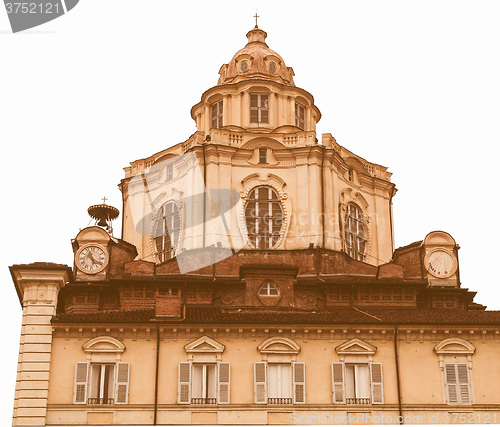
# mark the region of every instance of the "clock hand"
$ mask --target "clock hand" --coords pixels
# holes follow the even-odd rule
[[[98,264],[99,262],[93,257],[92,253],[89,252],[89,257],[93,264]]]

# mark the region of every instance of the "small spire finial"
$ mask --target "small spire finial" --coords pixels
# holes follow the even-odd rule
[[[257,13],[257,8],[256,10],[256,14],[254,15],[256,23],[255,24],[255,28],[258,28],[258,18],[260,17]]]
[[[106,204],[106,200],[109,200],[105,197],[102,198],[104,204]]]

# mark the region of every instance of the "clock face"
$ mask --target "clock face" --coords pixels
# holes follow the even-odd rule
[[[441,278],[446,278],[451,276],[455,273],[457,265],[456,266],[455,258],[449,253],[443,250],[435,250],[427,255],[426,260],[426,267],[429,273],[436,277]]]
[[[77,253],[76,258],[76,262],[79,269],[86,273],[91,274],[95,274],[101,271],[106,267],[108,260],[107,252],[101,246],[95,245],[88,245],[81,248]]]

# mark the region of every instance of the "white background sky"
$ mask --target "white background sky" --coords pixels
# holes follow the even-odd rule
[[[128,163],[187,139],[196,130],[189,109],[200,100],[201,93],[217,83],[219,67],[246,43],[245,33],[255,25],[252,16],[258,7],[259,26],[268,32],[267,42],[295,71],[295,84],[311,92],[322,114],[317,133],[331,133],[341,145],[372,162],[388,166],[399,191],[394,198],[396,247],[422,239],[432,230],[447,230],[462,248],[459,252],[462,286],[478,292],[476,301],[499,311],[498,243],[500,239],[498,183],[498,159],[500,103],[500,3],[496,1],[259,1],[249,2],[140,0],[83,0],[65,16],[24,33],[11,34],[6,13],[0,5],[0,137],[3,168],[1,279],[3,364],[0,373],[0,425],[9,425],[11,419],[18,345],[21,325],[21,310],[7,266],[44,260],[73,266],[70,240],[90,222],[85,210],[104,196],[121,211],[121,197],[117,186]],[[115,235],[120,235],[120,221],[116,222]]]

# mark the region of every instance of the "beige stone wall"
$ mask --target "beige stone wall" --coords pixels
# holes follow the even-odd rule
[[[394,344],[394,331],[390,328],[353,329],[348,326],[333,329],[296,327],[270,330],[261,326],[237,327],[227,325],[176,327],[161,325],[158,407],[157,420],[160,424],[297,424],[299,419],[326,417],[346,417],[352,421],[361,417],[376,417],[373,423],[383,423],[390,416],[395,424],[399,414]],[[48,392],[47,423],[58,425],[78,423],[151,424],[153,417],[156,352],[156,331],[150,327],[120,327],[116,325],[107,330],[90,326],[76,327],[57,327],[52,344],[52,359]],[[447,405],[444,393],[444,385],[438,357],[433,347],[441,340],[459,335],[457,331],[413,327],[399,331],[398,347],[403,416],[409,424],[418,424],[419,417],[424,417],[427,423],[434,423],[428,417],[438,417],[440,423],[446,421],[452,412],[469,413],[478,419],[486,417],[500,417],[500,371],[491,364],[500,349],[500,344],[493,330],[461,335],[477,348],[472,359],[471,379],[473,404],[459,406]],[[86,356],[81,346],[91,338],[105,333],[119,339],[126,346],[120,361],[130,362],[129,402],[125,405],[73,405],[74,368],[77,361],[85,361]],[[306,364],[306,405],[254,405],[253,363],[264,359],[256,347],[271,335],[292,338],[301,348],[295,359]],[[225,347],[220,360],[231,363],[231,403],[227,405],[177,405],[178,363],[189,361],[184,346],[203,336],[209,336]],[[332,405],[331,363],[342,360],[334,348],[354,338],[358,338],[377,348],[372,360],[383,365],[384,405]]]

